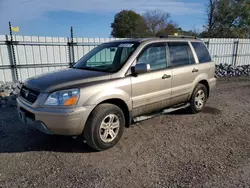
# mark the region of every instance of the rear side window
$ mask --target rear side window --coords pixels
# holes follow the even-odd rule
[[[177,66],[184,65],[193,64],[195,63],[194,58],[192,52],[188,43],[184,42],[170,42],[169,44],[168,42],[170,56],[171,64],[171,66]]]
[[[198,57],[199,61],[199,63],[202,63],[211,62],[211,57],[204,43],[200,42],[192,42],[192,46],[193,46],[196,53]]]

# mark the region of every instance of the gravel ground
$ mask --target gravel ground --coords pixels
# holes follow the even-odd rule
[[[92,152],[88,146],[71,138],[45,135],[32,128],[20,123],[16,115],[15,108],[0,108],[0,187],[119,187],[250,187],[250,77],[223,79],[219,81],[216,90],[212,93],[207,105],[203,112],[195,115],[191,115],[182,110],[171,114],[158,116],[152,119],[135,124],[126,129],[121,141],[112,149],[102,152]]]

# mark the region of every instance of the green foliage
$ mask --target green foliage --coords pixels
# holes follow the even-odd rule
[[[180,35],[198,36],[199,35],[197,31],[193,30],[187,31],[185,31],[176,24],[171,18],[170,14],[162,11],[158,9],[155,10],[147,11],[143,16],[131,10],[123,10],[115,15],[114,20],[114,21],[111,25],[112,30],[111,34],[113,37],[122,38],[138,38],[153,37],[157,37],[165,35],[175,35],[173,34],[177,33]]]
[[[134,37],[132,38],[141,37],[146,37],[148,34],[147,30],[148,30],[146,25],[142,16],[131,10],[122,10],[122,11],[116,14],[114,20],[114,21],[111,25],[112,30],[111,34],[113,37],[122,38],[129,38]]]
[[[249,36],[250,32],[250,1],[248,0],[210,0],[209,3],[207,13],[207,24],[205,27],[206,30],[202,33],[201,34],[202,37],[233,38],[246,38]]]
[[[174,35],[175,33],[179,33],[180,29],[179,27],[178,29],[178,26],[174,24],[168,24],[166,27],[158,31],[156,34],[157,37],[167,35]]]

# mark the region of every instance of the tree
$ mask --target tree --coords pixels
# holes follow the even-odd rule
[[[176,33],[180,34],[179,33],[179,29],[177,24],[170,24],[172,23],[169,24],[164,28],[160,30],[155,34],[157,37],[167,35],[174,35]]]
[[[113,37],[122,38],[127,38],[146,37],[148,34],[148,30],[146,25],[142,16],[131,10],[122,10],[122,11],[116,14],[114,20],[114,21],[111,25],[112,30],[111,34]]]
[[[183,35],[190,36],[199,37],[199,33],[197,29],[195,28],[192,29],[194,30],[190,30],[186,31],[181,28],[180,29],[179,27],[177,32],[179,35]]]
[[[207,7],[207,23],[206,21],[205,31],[201,33],[202,38],[203,37],[217,37],[244,38],[248,37],[250,30],[250,23],[249,19],[250,15],[250,3],[246,1],[240,0],[209,0],[209,3]]]
[[[158,9],[150,11],[148,11],[142,16],[139,14],[131,10],[124,10],[116,14],[114,18],[114,22],[111,24],[112,30],[111,35],[114,37],[122,38],[151,37],[158,37],[164,35],[175,35],[173,34],[177,33],[180,35],[186,35],[197,36],[199,35],[195,30],[185,31],[176,24],[171,18],[170,14],[165,12]]]
[[[207,19],[208,19],[207,23],[208,21],[207,25],[208,23],[207,29],[209,33],[212,32],[214,24],[215,24],[215,18],[216,20],[215,12],[216,14],[215,10],[216,4],[215,5],[216,1],[217,0],[209,0],[209,4],[207,8]]]
[[[173,24],[173,25],[170,25],[169,28],[174,26],[174,25],[172,20],[170,14],[158,9],[155,10],[147,11],[143,16],[146,24],[148,28],[151,33],[151,35],[156,36],[158,32],[159,33],[162,33],[167,28],[169,24]]]
[[[246,38],[250,38],[250,2],[249,0],[247,1],[243,1],[240,11],[240,18],[238,23],[239,25],[239,27],[244,28],[244,29],[246,33]]]

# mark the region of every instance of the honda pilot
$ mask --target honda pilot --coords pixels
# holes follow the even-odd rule
[[[25,81],[21,89],[17,99],[18,107],[18,114],[22,122],[29,124],[41,131],[47,134],[74,136],[81,136],[80,138],[85,140],[87,144],[96,150],[103,150],[108,149],[116,145],[122,136],[125,127],[130,125],[136,117],[149,114],[164,109],[189,104],[188,109],[191,113],[197,113],[203,110],[211,92],[216,85],[215,72],[215,65],[203,41],[195,38],[187,37],[169,37],[142,39],[132,39],[120,40],[101,44],[92,50],[82,58],[72,67],[30,78]]]

